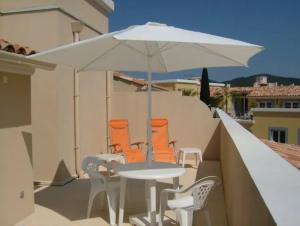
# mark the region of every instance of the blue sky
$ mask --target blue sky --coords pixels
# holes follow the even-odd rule
[[[269,73],[289,77],[295,77],[300,78],[300,0],[190,0],[186,1],[172,0],[115,0],[115,10],[110,16],[110,31],[119,30],[135,24],[143,24],[149,21],[159,22],[186,29],[198,31],[240,40],[264,46],[265,50],[250,60],[249,68],[227,68],[209,69],[209,74],[210,78],[220,81],[242,76],[248,76],[257,73]],[[201,74],[201,69],[197,70],[187,71],[161,76],[156,75],[154,79],[171,78],[176,77],[180,78],[193,76]],[[143,76],[140,74],[133,74],[137,76]]]

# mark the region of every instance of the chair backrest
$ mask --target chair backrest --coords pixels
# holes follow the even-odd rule
[[[99,173],[99,168],[100,166],[105,164],[105,162],[99,159],[95,156],[88,156],[84,158],[82,162],[82,169],[84,172],[84,173],[88,174],[89,177],[92,184],[97,185],[95,184],[106,186],[107,181],[105,177]]]
[[[152,139],[153,147],[154,149],[158,149],[165,148],[169,146],[168,127],[168,120],[164,118],[154,118],[156,119],[152,119]]]
[[[128,120],[124,119],[118,119],[114,120],[110,120],[110,124],[111,142],[113,144],[118,144],[114,150],[113,149],[113,153],[119,153],[129,149],[129,137]]]
[[[186,190],[187,192],[191,192],[193,196],[194,200],[194,204],[193,207],[190,207],[194,210],[198,210],[202,209],[206,207],[208,198],[211,192],[215,187],[216,186],[220,184],[220,181],[218,177],[213,176],[209,176],[201,179],[197,181],[191,186],[187,189]]]

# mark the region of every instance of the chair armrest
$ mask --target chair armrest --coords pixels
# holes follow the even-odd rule
[[[132,145],[130,146],[135,145],[140,149],[141,149],[144,143],[145,142],[138,141],[140,142],[136,142],[130,144]]]
[[[117,153],[122,152],[121,147],[122,146],[118,143],[114,143],[116,144],[112,144],[108,146],[112,149],[112,153]]]
[[[175,145],[177,141],[175,140],[173,140],[169,142],[169,146],[171,143],[173,147],[175,150]]]
[[[174,194],[185,193],[187,192],[196,185],[204,182],[208,180],[214,180],[216,185],[220,185],[221,184],[221,180],[218,177],[214,176],[208,176],[200,179],[190,186],[185,188],[177,189],[163,189],[161,192],[161,194],[173,193]]]

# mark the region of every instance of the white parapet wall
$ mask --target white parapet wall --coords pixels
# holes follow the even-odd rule
[[[250,132],[245,129],[223,111],[218,109],[217,114],[221,120],[221,153],[220,157],[222,168],[224,183],[225,197],[227,208],[228,222],[230,226],[241,225],[245,226],[256,225],[296,226],[300,225],[300,217],[299,213],[300,205],[300,198],[299,194],[300,186],[300,173],[298,169],[294,167],[273,151]]]

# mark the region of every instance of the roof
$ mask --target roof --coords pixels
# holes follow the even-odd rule
[[[151,82],[155,84],[174,83],[189,84],[201,85],[200,84],[199,80],[193,79],[165,79],[163,80],[155,80]],[[212,86],[224,87],[226,85],[223,83],[210,82],[209,85]]]
[[[167,79],[163,80],[156,80],[152,81],[152,83],[157,84],[172,83],[179,83],[190,84],[194,84],[199,85],[200,83],[200,82],[196,80],[184,79]]]
[[[278,97],[276,98],[283,97],[300,97],[300,86],[296,85],[290,85],[288,86],[271,86],[251,87],[232,87],[228,88],[229,92],[232,94],[244,94],[248,96],[246,97],[253,98],[259,97],[273,98]],[[228,87],[217,87],[217,90],[215,87],[211,88],[211,96],[218,96],[214,94],[216,94],[220,95],[220,92],[222,95],[225,91],[223,90],[227,88]]]
[[[262,139],[263,142],[273,150],[290,163],[297,168],[300,169],[300,145],[288,144],[279,143],[272,141],[264,139]]]
[[[0,37],[0,50],[7,52],[16,53],[14,54],[27,55],[25,56],[31,55],[37,53],[35,50],[31,49],[27,46],[19,45],[21,44],[12,43]]]
[[[253,87],[253,89],[248,96],[249,97],[300,97],[300,86],[298,85],[291,85],[287,86],[269,86],[257,87]]]
[[[147,85],[147,82],[143,81],[145,80],[137,79],[126,74],[121,72],[114,72],[114,78],[117,78],[122,80],[133,84],[138,86],[142,86],[143,87]],[[152,87],[162,91],[167,91],[169,90],[165,88],[158,85],[152,84]]]

